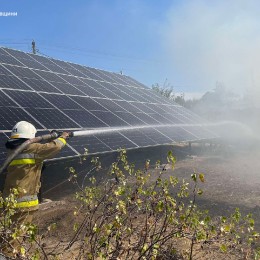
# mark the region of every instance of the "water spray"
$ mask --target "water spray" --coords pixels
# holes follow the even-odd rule
[[[139,130],[149,128],[168,127],[170,127],[174,129],[174,127],[180,127],[191,126],[191,124],[186,124],[170,125],[166,124],[164,125],[146,125],[140,126],[118,127],[113,127],[96,129],[82,130],[71,132],[67,131],[65,131],[69,133],[69,138],[74,137],[87,136],[103,134],[115,132],[121,132],[135,130]],[[61,136],[64,131],[60,131],[54,130],[50,132],[52,133],[33,138],[26,141],[13,151],[7,158],[3,165],[0,169],[0,174],[1,174],[5,171],[12,160],[26,148],[29,144],[36,143],[43,141],[48,141],[52,140]],[[192,124],[192,126],[202,126],[202,124]]]

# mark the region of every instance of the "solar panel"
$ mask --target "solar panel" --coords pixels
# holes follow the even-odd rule
[[[52,85],[61,92],[65,94],[72,95],[84,95],[84,92],[79,90],[77,87],[67,83],[57,82],[51,82]]]
[[[69,142],[73,148],[77,150],[80,154],[84,154],[86,151],[87,148],[89,154],[90,153],[95,153],[111,151],[112,149],[107,145],[96,137],[92,135],[90,136],[80,136],[76,138],[69,140]]]
[[[39,95],[43,96],[46,99],[51,103],[55,105],[57,108],[62,109],[81,109],[81,106],[72,100],[73,99],[65,95],[55,95],[43,93]]]
[[[26,85],[23,81],[19,80],[17,77],[13,76],[1,75],[0,80],[0,87],[2,88],[19,89],[27,90],[31,90],[30,86]]]
[[[53,72],[58,73],[68,74],[68,72],[64,69],[56,64],[50,59],[45,57],[31,54],[29,54],[30,57],[38,62],[48,69],[48,70]]]
[[[157,143],[143,132],[137,129],[133,129],[135,130],[129,130],[122,132],[124,135],[126,137],[131,140],[134,140],[137,145],[141,147],[147,146],[156,145]]]
[[[128,76],[54,59],[6,48],[0,48],[0,131],[10,132],[15,123],[22,120],[32,122],[41,133],[46,133],[52,129],[74,130],[89,129],[111,129],[111,132],[107,132],[74,138],[69,141],[70,145],[58,156],[65,157],[84,153],[86,147],[92,153],[114,151],[120,148],[131,148],[167,144],[176,142],[214,138],[214,134],[204,127],[205,120],[195,114],[147,87],[134,79]],[[0,133],[0,137],[6,138],[6,134]]]
[[[157,145],[166,144],[172,143],[174,141],[171,138],[165,135],[158,130],[153,128],[143,128],[138,131],[140,131],[146,135],[148,137],[154,141]]]
[[[123,135],[123,133],[116,132],[112,132],[108,134],[110,135],[104,134],[102,134],[96,135],[96,139],[97,138],[111,148],[111,150],[125,149],[129,148],[133,148],[138,147],[135,143]]]
[[[0,120],[0,129],[3,130],[8,130],[10,131],[17,122],[23,120],[23,121],[27,121],[33,124],[36,128],[40,129],[43,128],[32,116],[25,112],[25,110],[21,108],[15,107],[1,107]]]
[[[1,89],[0,91],[0,106],[3,107],[9,107],[9,106],[13,107],[17,107],[18,105],[11,99],[6,95],[4,93]]]
[[[52,105],[39,95],[38,93],[32,92],[12,90],[3,90],[4,94],[5,93],[19,104],[21,107],[26,108],[53,108],[53,105]]]
[[[84,128],[97,128],[109,126],[101,119],[103,118],[99,118],[93,114],[93,112],[89,113],[91,112],[81,109],[77,109],[79,110],[74,109],[76,110],[68,110],[64,111],[71,119],[72,117],[74,121],[78,123],[77,124]]]
[[[48,70],[47,68],[29,56],[28,54],[14,50],[10,49],[9,48],[7,52],[17,60],[24,66],[37,69],[44,70]],[[10,63],[8,64],[12,64],[14,65],[16,64]]]
[[[71,97],[71,99],[79,104],[84,108],[90,111],[100,110],[101,111],[107,111],[107,109],[103,106],[100,104],[100,100],[96,99],[93,99],[89,97],[85,97],[75,96],[73,97]]]
[[[5,65],[5,69],[6,68],[16,76],[22,78],[28,78],[37,79],[41,79],[41,77],[40,77],[31,69],[24,67],[15,66],[9,65]]]
[[[132,114],[128,112],[114,112],[114,114],[126,122],[128,122],[130,125],[135,126],[145,125],[146,123],[139,118],[135,115]]]
[[[152,117],[153,115],[152,113],[151,115],[140,112],[141,113],[133,113],[133,115],[134,115],[144,122],[146,123],[144,124],[152,125],[156,125],[160,124],[160,122],[156,120],[156,119]]]
[[[107,111],[91,111],[93,114],[104,122],[109,126],[112,127],[124,126],[128,126],[131,124],[128,124],[128,123],[111,112]]]
[[[8,138],[5,133],[0,133],[0,164],[2,165],[4,162],[6,158],[7,154],[6,147],[5,149],[5,144],[8,139]]]
[[[18,65],[22,65],[19,61],[7,53],[6,51],[2,50],[1,49],[0,56],[0,62],[6,64]]]
[[[32,107],[28,110],[33,117],[39,119],[44,126],[48,129],[63,129],[78,128],[82,127],[77,122],[73,120],[68,116],[58,110],[54,108],[32,108]]]
[[[48,92],[53,93],[61,93],[61,91],[57,88],[59,87],[55,87],[55,84],[48,83],[48,82],[44,80],[34,79],[23,78],[23,82],[24,82],[32,89],[36,91]]]

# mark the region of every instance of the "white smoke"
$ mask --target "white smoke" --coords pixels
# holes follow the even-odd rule
[[[175,5],[168,11],[167,21],[163,27],[163,39],[165,43],[166,53],[168,54],[169,64],[172,69],[174,74],[178,75],[178,80],[184,85],[194,86],[193,92],[205,91],[213,89],[217,81],[223,82],[227,87],[240,94],[254,91],[259,94],[260,80],[260,19],[259,12],[260,2],[257,0],[220,0],[216,1],[200,0],[191,0],[189,1],[179,1],[179,5]]]

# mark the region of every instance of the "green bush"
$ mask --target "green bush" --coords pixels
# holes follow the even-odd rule
[[[143,169],[137,169],[127,161],[126,151],[121,149],[117,161],[111,165],[106,180],[98,183],[94,177],[90,177],[88,185],[84,187],[77,180],[77,174],[74,169],[70,168],[71,175],[70,180],[77,184],[78,190],[76,197],[79,203],[74,213],[75,217],[74,232],[73,238],[65,245],[57,244],[56,248],[60,247],[60,254],[53,255],[45,251],[40,242],[41,238],[36,235],[36,228],[32,225],[28,227],[25,237],[37,250],[33,257],[35,259],[41,255],[48,259],[62,259],[66,253],[73,249],[76,256],[81,259],[191,259],[199,252],[207,249],[222,253],[242,255],[247,253],[248,257],[259,259],[259,252],[255,249],[259,234],[254,231],[254,221],[251,215],[242,217],[238,209],[228,217],[211,218],[206,210],[201,212],[196,203],[197,196],[202,196],[203,192],[201,186],[205,180],[204,173],[193,173],[189,181],[180,180],[173,175],[169,175],[167,168],[174,169],[175,159],[170,151],[167,156],[167,164],[162,166],[159,161],[153,168],[147,159]],[[94,169],[98,170],[101,166],[98,158],[93,158]],[[1,237],[5,237],[5,224],[1,220]],[[23,246],[19,256],[28,256]],[[7,211],[2,214],[1,219],[6,219]],[[77,222],[77,216],[81,216],[81,221]],[[77,243],[77,250],[72,248]],[[15,204],[15,199],[10,200]]]

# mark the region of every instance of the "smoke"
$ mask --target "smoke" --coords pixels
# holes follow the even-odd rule
[[[259,86],[260,80],[260,20],[258,12],[260,6],[260,2],[256,0],[221,0],[217,1],[197,0],[191,0],[189,1],[180,1],[179,5],[175,5],[168,11],[167,21],[164,25],[163,30],[163,37],[169,65],[172,69],[172,73],[177,81],[184,85],[192,86],[191,92],[204,92],[214,88],[217,81],[221,81],[229,88],[239,94],[255,93],[251,96],[260,96]]]

